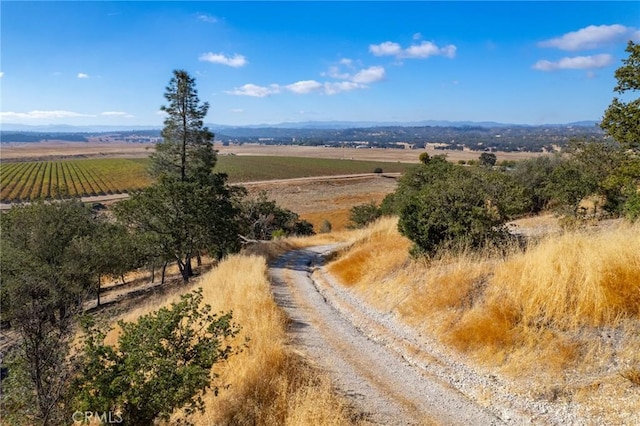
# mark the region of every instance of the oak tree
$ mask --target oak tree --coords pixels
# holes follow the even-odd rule
[[[602,120],[600,126],[624,148],[633,150],[637,153],[640,153],[640,97],[626,102],[614,97],[613,101],[606,111]],[[618,84],[614,87],[614,91],[620,94],[634,93],[640,89],[640,45],[629,40],[626,50],[629,54],[628,58],[623,60],[623,65],[614,72]]]

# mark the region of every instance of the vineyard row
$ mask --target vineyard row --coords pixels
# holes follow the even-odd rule
[[[146,187],[150,182],[143,165],[134,161],[118,159],[51,161],[6,163],[0,165],[0,201],[8,202],[30,201],[40,199],[56,199],[80,196],[106,195],[126,192]]]

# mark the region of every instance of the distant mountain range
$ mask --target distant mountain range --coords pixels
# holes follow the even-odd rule
[[[229,129],[258,129],[262,128],[279,129],[341,129],[387,127],[422,127],[426,126],[437,127],[483,127],[487,128],[516,127],[592,127],[597,125],[598,121],[581,121],[562,124],[549,124],[533,125],[491,122],[424,120],[426,121],[403,122],[380,122],[358,121],[323,121],[289,122],[274,124],[262,124],[239,126],[234,126],[209,123],[204,124],[214,131],[223,131]],[[157,130],[163,127],[159,125],[137,126],[115,125],[99,125],[77,126],[63,124],[39,125],[29,125],[10,123],[2,123],[0,127],[1,131],[39,132],[86,133],[149,130]]]

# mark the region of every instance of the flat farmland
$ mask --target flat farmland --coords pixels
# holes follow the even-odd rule
[[[248,144],[224,146],[217,142],[214,147],[223,156],[227,155],[250,156],[272,156],[343,159],[390,162],[417,163],[420,154],[426,151],[429,155],[446,154],[450,161],[478,159],[480,152],[467,150],[463,151],[454,151],[436,150],[434,144],[428,144],[427,149],[392,149],[378,148],[364,149],[308,146]],[[154,150],[155,146],[151,144],[128,143],[122,142],[82,142],[46,141],[37,143],[0,143],[0,155],[3,160],[14,160],[27,161],[78,158],[147,158]],[[519,152],[496,152],[498,161],[507,160],[517,160],[542,155],[541,153]]]
[[[117,194],[143,188],[152,181],[146,172],[146,160],[124,159],[105,159],[41,161],[4,163],[0,165],[0,199],[4,202],[29,201],[39,199],[55,199],[79,196],[89,196]]]
[[[30,201],[40,199],[56,199],[76,196],[85,197],[90,196],[119,194],[142,188],[150,184],[152,180],[147,173],[148,158],[129,159],[123,158],[94,158],[51,161],[31,161],[3,162],[0,166],[0,199],[4,202]],[[229,174],[230,182],[235,183],[289,179],[317,176],[329,176],[372,173],[378,168],[388,173],[401,173],[410,165],[403,163],[386,163],[382,162],[296,157],[220,155],[215,171]]]
[[[307,157],[272,156],[256,155],[219,155],[215,171],[227,173],[230,181],[238,183],[245,182],[301,178],[306,177],[372,173],[378,168],[387,173],[402,173],[411,165],[407,163],[391,163],[379,161],[364,161],[345,159],[315,158]]]
[[[426,149],[409,149],[375,148],[358,149],[354,148],[326,147],[313,146],[244,144],[227,146],[215,145],[221,155],[232,154],[239,156],[276,156],[345,159],[368,161],[379,161],[387,163],[399,162],[404,163],[418,163],[420,154],[426,152],[430,155],[446,155],[449,161],[456,162],[460,160],[477,160],[482,152],[466,150],[462,151],[452,150],[436,150],[434,144],[428,144]],[[499,152],[495,152],[498,161],[509,160],[517,160],[535,157],[544,154],[529,152]]]

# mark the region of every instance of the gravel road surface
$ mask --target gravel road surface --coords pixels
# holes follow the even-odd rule
[[[328,298],[334,297],[321,289],[323,278],[316,276],[324,255],[337,247],[329,245],[288,252],[273,263],[270,270],[276,300],[286,311],[290,318],[294,344],[318,365],[330,373],[336,386],[364,416],[372,424],[397,425],[445,424],[450,425],[497,425],[505,423],[495,413],[475,403],[449,383],[410,362],[382,338],[371,338],[363,328],[366,324],[359,324],[337,309]]]

